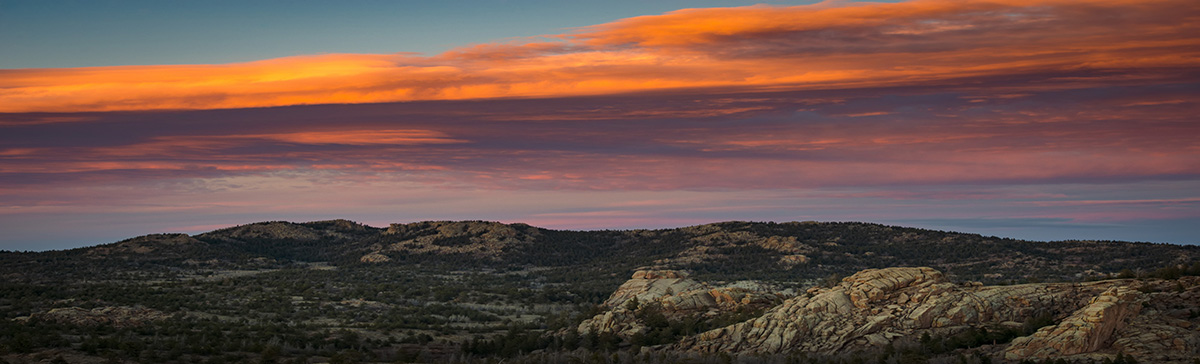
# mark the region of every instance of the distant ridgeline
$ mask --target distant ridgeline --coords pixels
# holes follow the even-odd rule
[[[374,228],[343,219],[303,223],[259,222],[191,236],[183,234],[154,234],[98,246],[59,251],[28,253],[0,252],[0,272],[10,279],[35,280],[52,277],[76,277],[91,279],[130,274],[162,278],[190,274],[199,270],[277,268],[320,261],[336,266],[364,265],[418,265],[454,269],[519,269],[529,267],[573,267],[624,276],[636,268],[689,270],[698,278],[722,280],[765,279],[803,282],[850,274],[863,269],[902,266],[930,266],[958,279],[995,283],[1088,280],[1123,274],[1154,274],[1154,269],[1186,267],[1200,260],[1200,246],[1105,241],[1035,242],[970,234],[861,223],[790,222],[786,223],[727,222],[672,229],[643,230],[569,231],[543,229],[527,225],[476,221],[431,221]]]

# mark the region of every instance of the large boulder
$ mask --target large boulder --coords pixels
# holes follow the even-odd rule
[[[1015,339],[1005,353],[1005,357],[1010,360],[1055,358],[1070,355],[1094,352],[1102,348],[1110,346],[1115,338],[1113,334],[1127,325],[1128,321],[1139,313],[1141,306],[1138,302],[1141,293],[1127,287],[1112,287],[1090,301],[1088,305],[1076,311],[1057,325],[1045,327],[1030,336]]]
[[[608,332],[627,337],[646,330],[646,326],[636,317],[636,310],[641,307],[655,306],[667,319],[681,319],[685,317],[709,318],[748,307],[759,309],[772,306],[782,301],[782,297],[774,288],[753,282],[740,282],[714,287],[706,283],[693,280],[685,271],[665,270],[638,270],[604,302],[605,312],[583,321],[577,328],[580,333]]]
[[[714,306],[716,302],[710,297],[706,298],[698,296],[708,296],[707,294],[703,295],[688,294],[686,299],[681,297],[683,294],[706,289],[705,285],[688,277],[687,273],[679,271],[667,270],[639,270],[634,273],[630,279],[616,289],[603,304],[608,307],[617,307],[635,299],[639,302],[646,303],[665,301],[670,301],[672,306],[678,305],[696,308]]]

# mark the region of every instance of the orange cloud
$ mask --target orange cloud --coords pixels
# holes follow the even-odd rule
[[[1035,87],[1075,87],[1084,83],[1169,81],[1174,69],[1194,69],[1200,62],[1200,24],[1190,20],[1200,15],[1200,6],[1191,0],[1128,1],[1124,0],[920,0],[894,4],[828,2],[809,6],[687,9],[660,15],[631,18],[585,28],[571,34],[551,36],[559,41],[481,45],[434,56],[343,54],[292,57],[237,64],[0,70],[0,112],[46,112],[267,107],[284,105],[586,95],[703,88],[745,88],[775,90],[911,85],[973,77],[1054,73],[1070,71],[1115,71],[1120,76],[1089,79],[1058,79]]]

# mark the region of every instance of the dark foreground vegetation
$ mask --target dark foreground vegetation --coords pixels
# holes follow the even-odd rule
[[[992,359],[969,349],[1012,340],[1048,324],[1029,321],[1023,329],[972,330],[955,336],[909,338],[878,352],[851,352],[836,357],[802,353],[741,356],[662,351],[661,346],[691,335],[757,317],[762,311],[749,309],[713,317],[667,318],[650,305],[637,310],[638,319],[648,324],[648,331],[625,340],[613,334],[579,334],[578,323],[600,312],[599,304],[638,267],[682,269],[707,282],[755,280],[798,291],[862,269],[892,266],[932,266],[959,280],[1003,284],[1037,281],[1077,281],[1121,277],[1167,280],[1200,273],[1200,248],[1159,244],[1081,241],[1043,243],[859,223],[725,223],[669,230],[575,232],[481,222],[408,224],[379,229],[340,220],[300,224],[261,223],[196,235],[153,235],[96,247],[50,252],[0,252],[0,363],[69,362],[285,363],[446,362],[715,363],[988,363]],[[1134,363],[1136,359],[1123,356],[1113,363]]]

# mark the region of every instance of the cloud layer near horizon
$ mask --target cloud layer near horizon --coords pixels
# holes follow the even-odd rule
[[[196,231],[256,220],[350,218],[374,224],[429,219],[493,219],[562,228],[659,227],[727,220],[860,220],[968,230],[1037,239],[1100,238],[1193,243],[1200,212],[1200,124],[1200,6],[1188,1],[916,1],[896,4],[824,3],[812,6],[693,9],[616,21],[528,42],[476,45],[429,58],[404,55],[328,55],[295,57],[240,64],[0,70],[0,229],[8,232],[0,247],[162,231]],[[45,236],[46,226],[63,222],[109,234]]]

